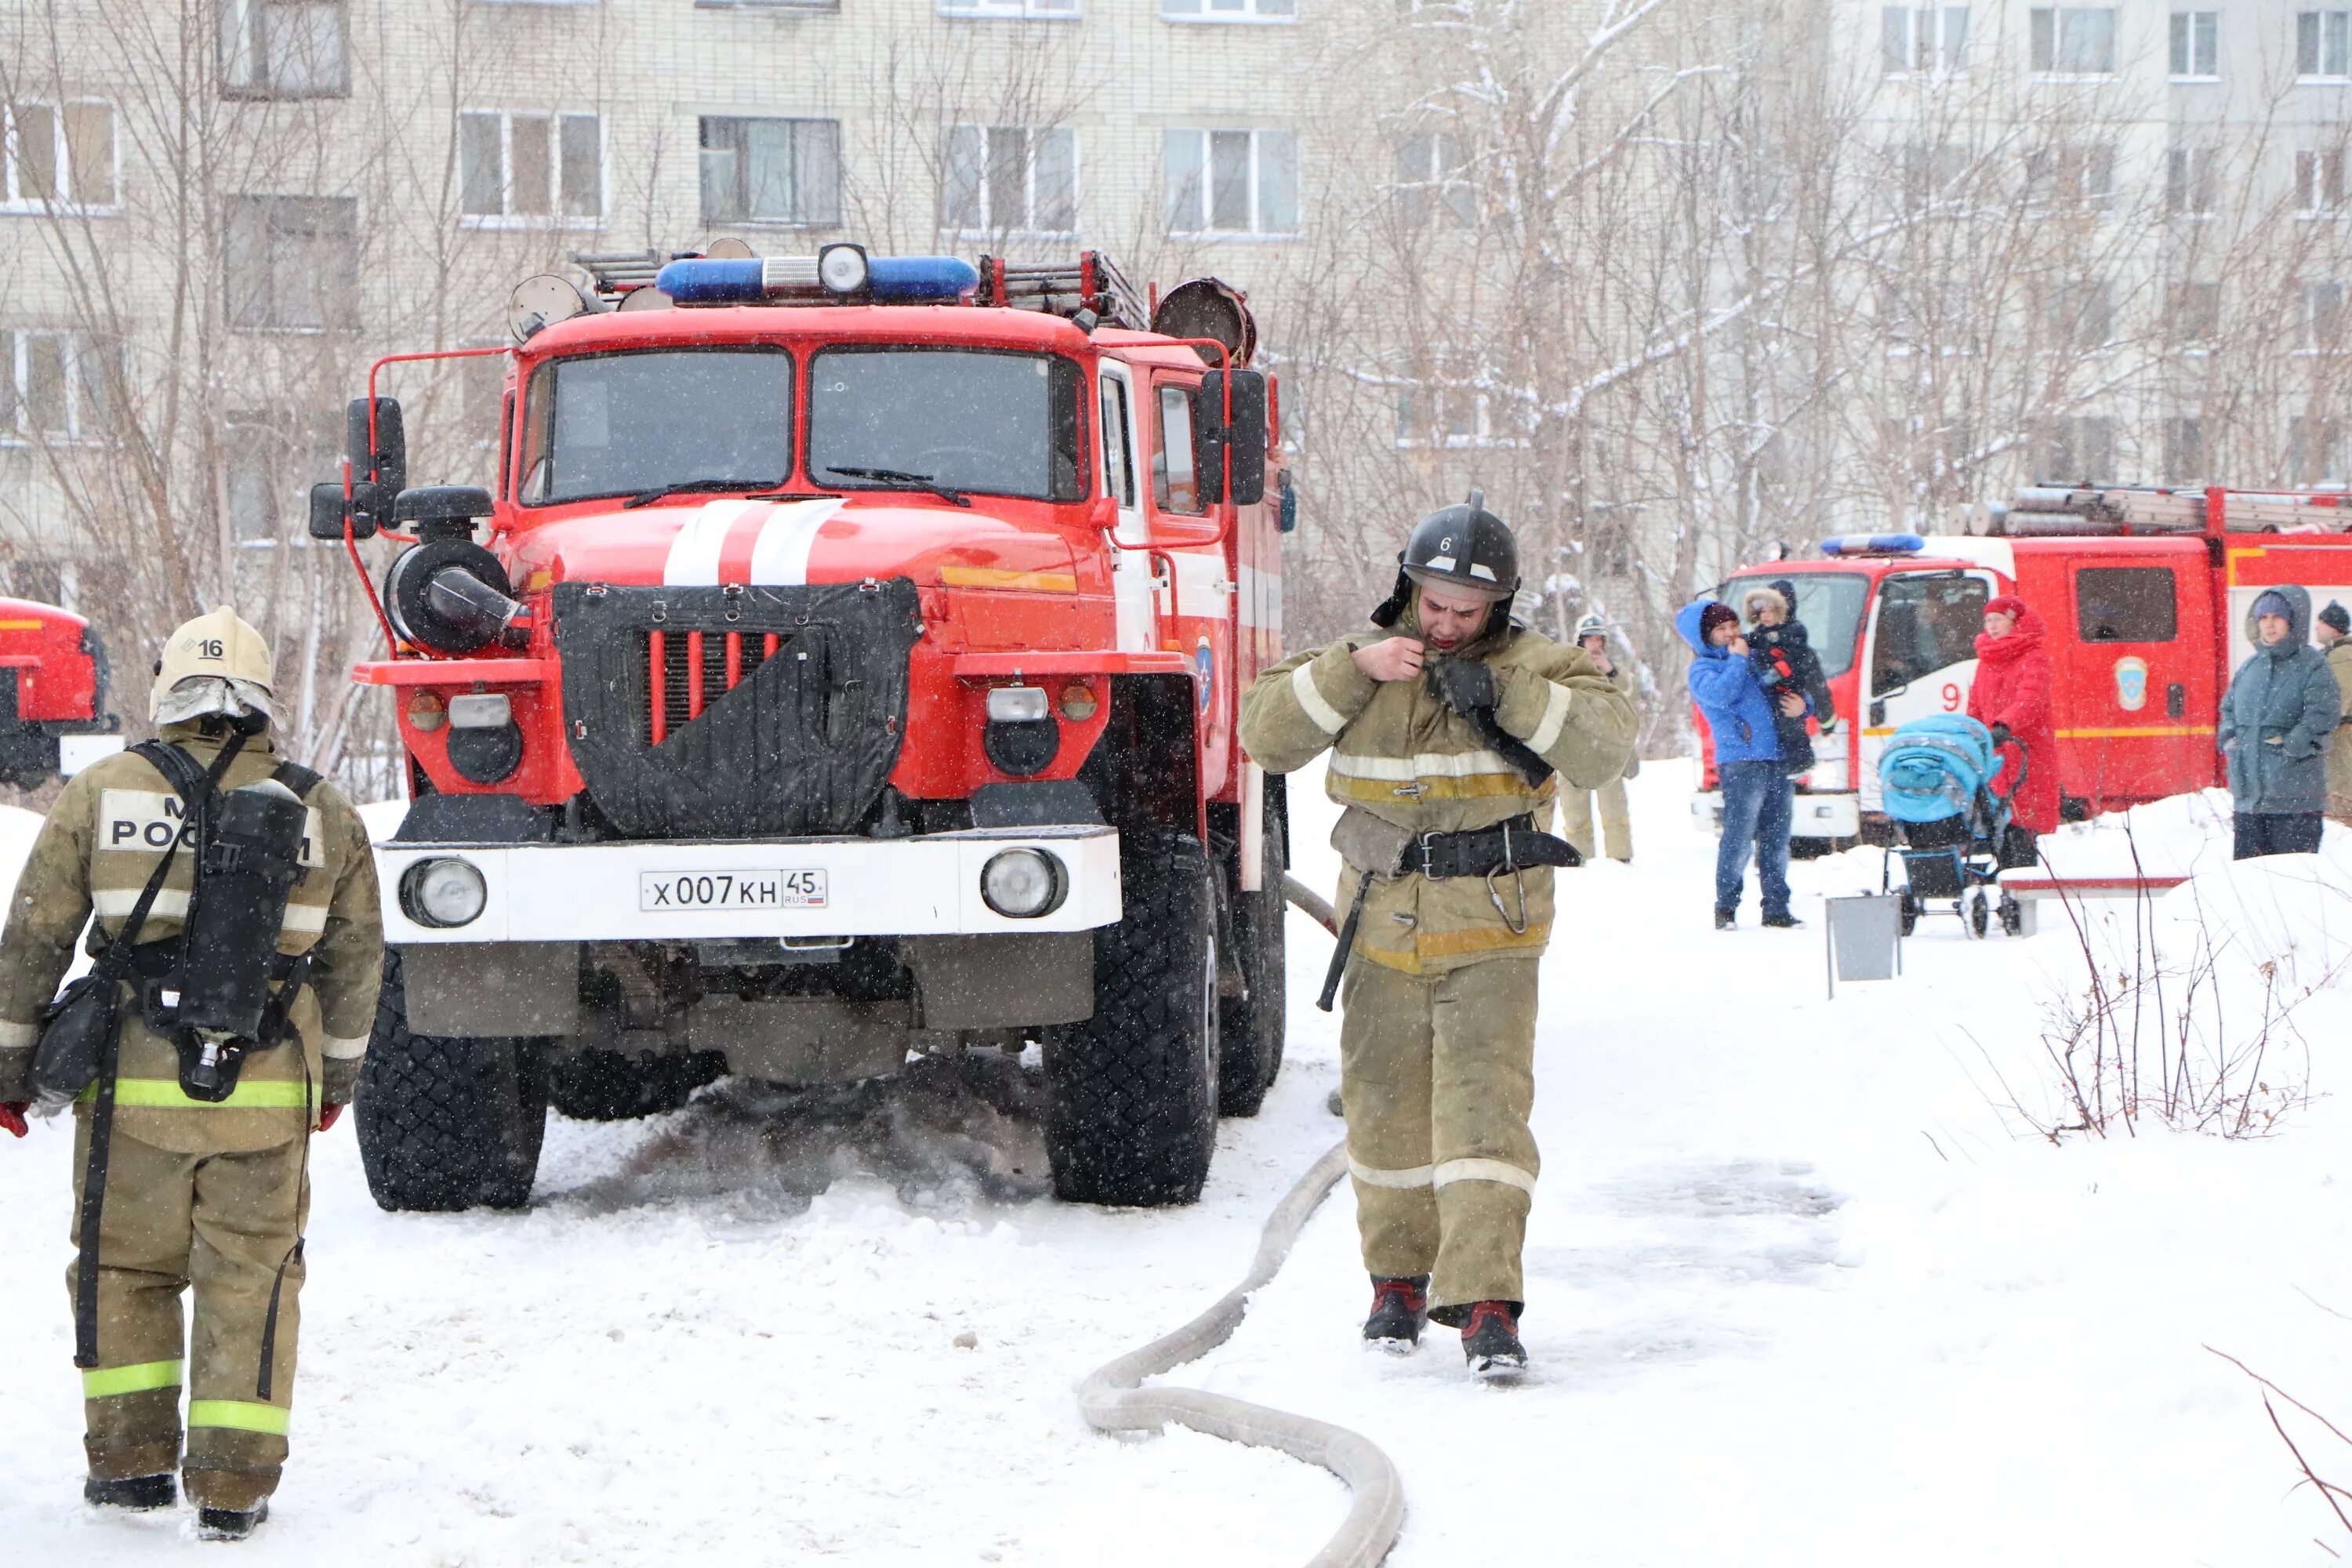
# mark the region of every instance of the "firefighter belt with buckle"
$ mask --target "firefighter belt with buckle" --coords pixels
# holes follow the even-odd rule
[[[1416,834],[1353,805],[1345,811],[1331,835],[1332,847],[1360,873],[1358,889],[1339,931],[1337,947],[1317,1005],[1321,1011],[1331,1011],[1355,939],[1366,899],[1374,878],[1415,875],[1435,879],[1469,876],[1486,878],[1499,913],[1510,923],[1495,887],[1495,878],[1537,866],[1572,868],[1581,864],[1581,854],[1568,840],[1536,829],[1532,815],[1522,815],[1488,828],[1454,832]],[[1525,900],[1521,896],[1521,918],[1513,930],[1524,930]]]

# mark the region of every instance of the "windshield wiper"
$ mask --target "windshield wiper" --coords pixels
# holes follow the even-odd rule
[[[821,465],[825,472],[881,481],[885,483],[922,488],[958,506],[969,508],[972,503],[968,496],[937,482],[934,476],[887,468],[827,465]]]
[[[622,503],[625,509],[636,509],[676,494],[730,490],[754,490],[777,482],[771,480],[752,480],[704,479],[676,482],[635,494]]]

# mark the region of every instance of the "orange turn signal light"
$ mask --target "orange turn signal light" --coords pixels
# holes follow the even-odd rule
[[[1059,694],[1058,706],[1062,715],[1067,721],[1079,722],[1089,719],[1097,711],[1098,700],[1090,686],[1083,681],[1067,684]]]

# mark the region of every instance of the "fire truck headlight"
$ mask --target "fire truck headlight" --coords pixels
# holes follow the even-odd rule
[[[835,295],[850,295],[861,292],[867,285],[869,270],[867,256],[863,247],[853,243],[836,243],[821,247],[817,261],[817,279],[827,291]]]
[[[989,909],[1006,918],[1027,919],[1043,917],[1059,907],[1066,896],[1067,883],[1059,859],[1045,851],[1024,847],[1003,851],[987,861],[981,875],[981,892]]]
[[[990,720],[997,721],[1034,721],[1047,718],[1046,692],[1041,688],[1015,686],[994,688],[987,695],[987,712]]]
[[[443,929],[465,925],[479,917],[487,903],[487,886],[481,872],[469,862],[458,858],[436,858],[416,862],[404,871],[398,889],[402,910],[419,925]]]

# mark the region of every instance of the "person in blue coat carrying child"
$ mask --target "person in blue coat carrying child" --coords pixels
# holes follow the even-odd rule
[[[1716,929],[1733,929],[1750,852],[1757,859],[1763,926],[1787,928],[1801,924],[1790,912],[1787,876],[1793,816],[1793,791],[1777,732],[1773,702],[1751,661],[1738,612],[1721,602],[1702,600],[1685,606],[1676,616],[1676,628],[1695,652],[1686,678],[1689,694],[1701,710],[1711,734],[1723,805],[1714,903]],[[1801,720],[1811,709],[1806,697],[1790,691],[1778,700],[1782,716]]]

